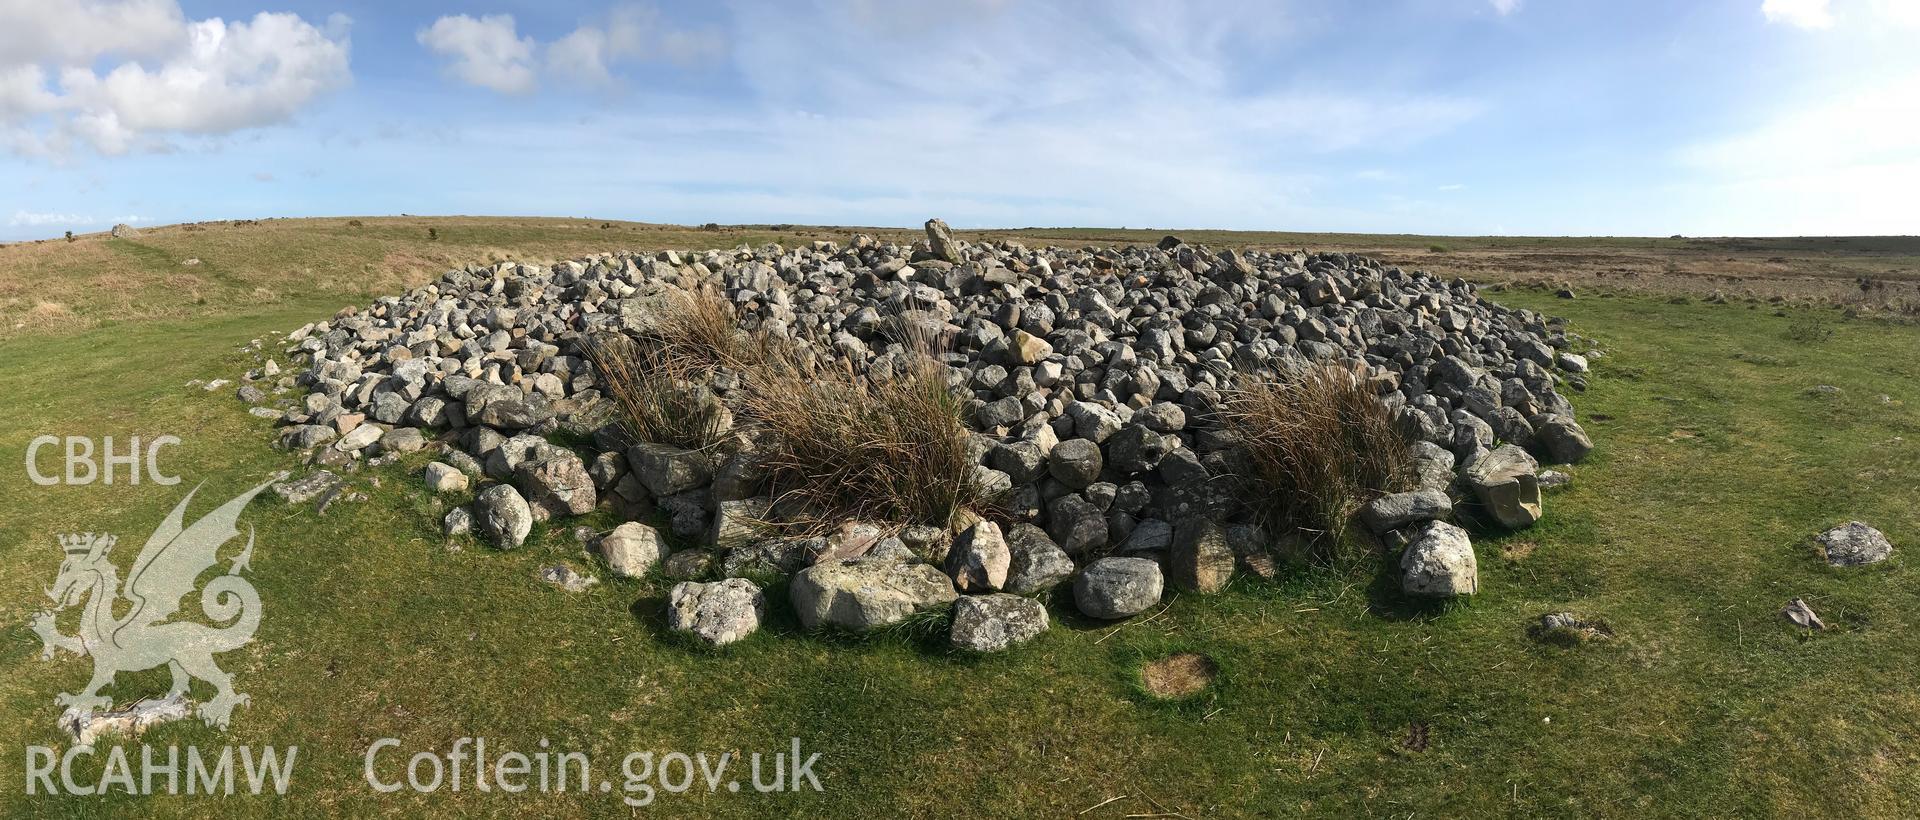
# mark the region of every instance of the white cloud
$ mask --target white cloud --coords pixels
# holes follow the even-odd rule
[[[1437,186],[1436,190],[1443,192],[1451,192],[1463,190],[1467,187],[1465,184],[1455,183],[1450,184],[1445,184]]]
[[[80,3],[66,16],[45,13],[57,4],[0,1],[0,44],[0,126],[6,126],[6,141],[16,153],[59,155],[82,143],[104,154],[121,154],[138,147],[163,148],[169,134],[213,135],[286,122],[320,95],[350,81],[346,29],[351,21],[338,14],[328,20],[325,32],[293,14],[260,13],[249,21],[205,20],[187,23],[175,3],[146,0]],[[138,54],[140,58],[111,64],[110,57]],[[59,43],[21,43],[22,39],[53,38]],[[102,76],[93,66],[104,61],[113,66]]]
[[[1761,11],[1769,23],[1783,23],[1803,29],[1823,29],[1832,27],[1834,20],[1830,7],[1830,0],[1763,0]]]
[[[1787,105],[1773,118],[1748,131],[1692,147],[1682,157],[1693,164],[1729,173],[1748,175],[1770,174],[1785,170],[1810,171],[1829,170],[1887,161],[1920,161],[1920,144],[1912,136],[1920,131],[1920,71],[1874,85],[1863,86],[1832,99],[1811,104]]]
[[[188,50],[151,71],[134,63],[122,64],[100,79],[87,70],[63,72],[62,83],[74,96],[104,101],[103,109],[132,131],[170,131],[188,133],[220,133],[286,121],[319,94],[345,84],[348,76],[347,47],[293,14],[260,13],[249,23],[210,19],[190,25]]]
[[[61,104],[60,97],[46,88],[46,73],[40,65],[26,65],[0,66],[0,123],[41,114],[57,109]]]
[[[596,85],[609,85],[613,83],[612,69],[617,63],[646,61],[665,62],[684,66],[716,60],[726,55],[727,42],[716,29],[677,29],[666,22],[654,6],[628,2],[614,8],[603,21],[582,24],[573,32],[550,45],[547,50],[548,65],[555,72],[578,81]]]
[[[659,218],[892,224],[936,213],[963,225],[1074,224],[1261,227],[1311,225],[1387,226],[1383,214],[1329,208],[1314,188],[1350,189],[1350,174],[1324,170],[1356,152],[1394,153],[1462,125],[1485,108],[1478,101],[1451,96],[1348,91],[1324,82],[1293,84],[1278,76],[1246,83],[1244,61],[1263,48],[1291,49],[1294,23],[1263,0],[1189,5],[1105,1],[1096,20],[1055,5],[976,0],[942,15],[879,0],[856,6],[781,1],[734,5],[730,58],[746,100],[651,97],[644,106],[593,115],[557,140],[550,126],[497,124],[468,134],[464,150],[487,156],[521,157],[491,183],[513,189],[551,189],[540,177],[574,179],[562,198],[521,200],[526,207],[576,211],[592,204],[622,210],[641,200]]]
[[[1490,0],[1491,5],[1496,14],[1503,16],[1511,14],[1518,10],[1521,4],[1521,0]]]
[[[1876,84],[1866,85],[1832,99],[1784,104],[1774,116],[1743,132],[1687,147],[1678,154],[1679,162],[1700,172],[1708,194],[1725,200],[1729,216],[1736,219],[1751,212],[1778,225],[1775,232],[1812,234],[1915,233],[1913,191],[1920,190],[1920,145],[1911,136],[1920,132],[1920,71]]]
[[[442,17],[416,35],[418,42],[437,55],[454,58],[446,69],[463,82],[510,94],[530,93],[537,85],[534,68],[536,41],[531,37],[518,37],[514,18],[510,15],[489,15],[477,18],[463,14]]]
[[[44,0],[0,0],[0,53],[8,63],[35,63],[84,64],[104,54],[145,57],[166,55],[184,40],[187,24],[176,0],[66,0],[57,3]]]
[[[7,224],[11,227],[84,226],[99,224],[91,215],[68,214],[49,212],[31,212],[17,209]]]
[[[1870,0],[1869,4],[1876,17],[1876,21],[1882,21],[1903,27],[1920,28],[1920,0]]]
[[[454,77],[466,83],[509,94],[528,94],[537,88],[542,70],[572,82],[602,88],[616,85],[615,70],[622,64],[653,62],[686,66],[715,61],[727,54],[727,41],[716,28],[678,28],[664,19],[657,8],[650,4],[633,2],[617,5],[600,18],[582,22],[575,30],[546,45],[529,36],[519,36],[514,18],[506,14],[475,18],[465,15],[443,16],[418,34],[418,41],[436,55],[454,58],[447,68]]]

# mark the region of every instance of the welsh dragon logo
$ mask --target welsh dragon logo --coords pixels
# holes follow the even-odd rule
[[[117,541],[113,535],[87,533],[59,538],[65,556],[53,585],[45,591],[57,606],[36,615],[31,626],[44,642],[42,659],[52,659],[57,649],[93,657],[95,665],[91,681],[78,693],[60,693],[55,700],[73,713],[108,709],[112,701],[99,693],[118,674],[168,666],[173,676],[168,699],[185,698],[192,679],[207,681],[217,690],[214,698],[199,706],[198,713],[207,724],[226,727],[235,706],[249,703],[249,697],[233,690],[231,677],[216,665],[214,655],[235,649],[251,641],[260,622],[261,605],[255,588],[239,574],[248,569],[253,543],[251,529],[244,549],[232,559],[228,572],[207,582],[201,589],[200,603],[208,619],[226,626],[216,627],[188,621],[170,622],[203,573],[217,562],[219,548],[240,534],[235,525],[241,512],[272,480],[235,498],[186,527],[181,522],[197,488],[183,499],[150,537],[133,562],[124,586],[109,556]],[[76,636],[57,632],[56,613],[86,603]]]

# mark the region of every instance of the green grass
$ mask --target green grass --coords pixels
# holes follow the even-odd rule
[[[257,641],[220,659],[253,700],[224,735],[193,724],[157,728],[145,743],[299,745],[300,763],[288,798],[28,799],[18,751],[26,744],[60,745],[52,696],[82,685],[92,663],[70,656],[44,663],[26,625],[58,563],[57,533],[102,529],[121,535],[120,566],[185,490],[205,480],[196,514],[290,463],[229,393],[182,388],[187,380],[240,373],[247,339],[323,317],[351,298],[336,290],[177,319],[119,321],[0,340],[0,603],[0,816],[417,814],[627,816],[616,795],[374,794],[361,780],[361,753],[377,737],[439,752],[465,734],[529,751],[540,741],[593,753],[599,778],[628,751],[783,750],[793,736],[821,755],[822,795],[663,794],[650,812],[720,816],[1069,816],[1122,794],[1087,818],[1176,811],[1184,815],[1909,816],[1919,809],[1920,585],[1910,553],[1919,542],[1920,330],[1828,316],[1831,338],[1807,343],[1788,334],[1806,314],[1646,298],[1559,299],[1519,289],[1498,299],[1565,316],[1609,351],[1576,404],[1600,448],[1532,531],[1478,539],[1483,595],[1434,609],[1408,607],[1382,575],[1310,573],[1270,585],[1243,578],[1218,597],[1179,596],[1161,617],[1120,626],[1090,623],[1055,603],[1056,628],[1013,654],[978,659],[907,632],[864,642],[801,634],[777,593],[771,628],[719,653],[663,638],[665,585],[612,580],[573,596],[534,579],[537,568],[564,559],[599,574],[563,526],[540,530],[520,552],[446,548],[412,462],[353,476],[371,501],[336,505],[324,518],[264,496],[243,520],[259,529],[253,573],[266,613]],[[34,487],[20,468],[27,440],[40,434],[181,436],[162,466],[186,479],[181,486]],[[1808,534],[1854,517],[1875,523],[1900,546],[1889,565],[1844,571],[1826,568],[1806,543]],[[1221,677],[1197,698],[1162,704],[1139,692],[1140,663],[1183,649],[1213,657]],[[1530,640],[1526,629],[1540,613],[1561,609],[1607,620],[1615,641],[1569,649]],[[1834,630],[1801,636],[1775,614],[1790,597],[1804,596]],[[121,677],[111,692],[121,700],[165,690],[165,673]],[[1431,725],[1431,748],[1416,753],[1401,746],[1412,721]],[[1842,389],[1830,398],[1805,394],[1816,383]]]
[[[451,266],[504,260],[542,262],[620,249],[757,247],[771,241],[797,245],[816,240],[844,241],[855,231],[904,244],[925,238],[922,230],[903,228],[737,225],[714,229],[581,218],[368,216],[260,220],[152,227],[127,240],[92,233],[76,239],[0,244],[0,335],[79,329],[118,319],[214,317],[240,306],[280,304],[326,294],[345,306],[429,282]],[[1734,300],[1778,295],[1802,303],[1838,304],[1885,315],[1920,317],[1920,237],[1651,238],[1647,237],[1475,237],[1177,229],[1184,241],[1213,247],[1362,253],[1405,268],[1434,267],[1478,281],[1568,283],[1584,293],[1595,290],[1686,294],[1698,298],[1719,291]],[[1167,229],[1068,228],[960,230],[963,239],[1081,247],[1156,243]]]

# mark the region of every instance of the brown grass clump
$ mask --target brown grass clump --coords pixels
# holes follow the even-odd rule
[[[667,292],[655,323],[644,339],[648,354],[663,366],[682,370],[707,371],[717,368],[745,369],[771,364],[772,355],[761,340],[754,339],[739,329],[734,308],[716,289],[703,286],[691,290],[678,289]]]
[[[1402,490],[1411,484],[1412,458],[1410,443],[1394,424],[1390,409],[1376,396],[1368,382],[1337,366],[1307,369],[1280,380],[1241,386],[1223,399],[1219,412],[1220,424],[1238,440],[1242,484],[1248,504],[1269,519],[1265,523],[1277,532],[1295,528],[1312,537],[1319,558],[1331,558],[1344,542],[1350,520],[1360,507],[1380,494]]]
[[[706,385],[717,367],[741,369],[753,366],[752,348],[735,328],[732,307],[710,290],[672,292],[653,330],[637,339],[615,334],[602,334],[585,345],[608,396],[619,406],[625,427],[634,440],[665,444],[690,449],[705,449],[722,443],[732,426],[732,413]]]
[[[687,369],[665,366],[644,353],[645,346],[621,336],[605,334],[586,345],[588,356],[598,371],[602,387],[619,408],[624,429],[634,442],[653,442],[688,449],[707,449],[723,441],[731,425],[731,415],[725,406]]]
[[[961,421],[961,403],[947,388],[935,362],[923,356],[899,375],[867,377],[844,371],[818,371],[789,362],[748,373],[743,415],[771,435],[766,460],[769,489],[781,507],[793,510],[800,526],[830,524],[849,519],[950,527],[963,511],[979,509],[993,500],[976,475],[968,446],[968,433]]]
[[[694,449],[716,446],[738,425],[761,441],[770,494],[778,500],[786,526],[793,530],[827,529],[849,519],[948,526],[965,510],[977,510],[991,500],[975,473],[959,399],[949,391],[937,364],[924,352],[893,373],[868,375],[816,367],[803,351],[780,346],[739,330],[732,306],[715,291],[702,289],[670,293],[649,330],[636,339],[609,333],[587,346],[608,395],[619,405],[629,433],[636,439]],[[704,386],[721,369],[737,377],[739,389],[730,393],[731,408]]]
[[[1218,665],[1208,656],[1191,652],[1180,652],[1144,664],[1140,670],[1142,685],[1150,696],[1162,699],[1179,699],[1192,696],[1200,692],[1213,682],[1218,673]]]

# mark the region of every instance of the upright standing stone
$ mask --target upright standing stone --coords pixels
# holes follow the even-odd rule
[[[1168,567],[1170,579],[1176,587],[1186,591],[1210,594],[1222,590],[1230,580],[1235,567],[1235,556],[1228,542],[1223,526],[1211,516],[1194,516],[1182,520],[1174,526]]]
[[[510,485],[496,484],[481,491],[474,502],[475,523],[482,534],[503,550],[520,547],[530,532],[534,514],[525,499]]]
[[[957,264],[962,261],[958,246],[952,235],[950,227],[943,220],[937,218],[926,221],[925,227],[932,255],[938,259]]]

